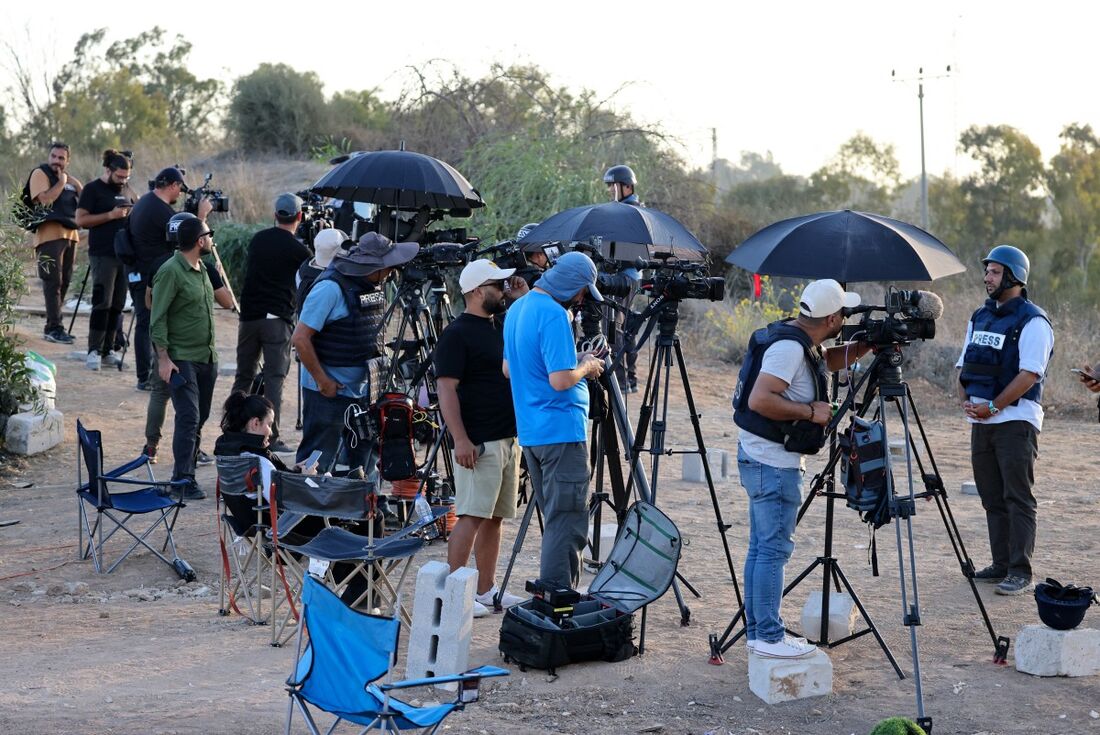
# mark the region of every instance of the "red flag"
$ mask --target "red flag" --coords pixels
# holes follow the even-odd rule
[[[757,273],[753,273],[753,291],[754,299],[759,300],[762,296],[762,283],[761,276]]]

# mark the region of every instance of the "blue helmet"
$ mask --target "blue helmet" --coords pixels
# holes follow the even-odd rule
[[[996,262],[1006,268],[1012,280],[1022,286],[1026,286],[1030,267],[1029,259],[1023,251],[1011,245],[996,245],[981,262],[984,266],[991,262]]]

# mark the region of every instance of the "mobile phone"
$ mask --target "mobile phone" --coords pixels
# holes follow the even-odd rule
[[[1070,371],[1089,380],[1100,380],[1100,377],[1094,375],[1081,369],[1077,368],[1070,368]]]
[[[186,380],[179,371],[173,371],[171,375],[169,383],[171,387],[178,388],[183,386],[186,384]]]
[[[306,470],[309,470],[317,466],[323,453],[320,449],[313,451],[304,461],[298,464]]]

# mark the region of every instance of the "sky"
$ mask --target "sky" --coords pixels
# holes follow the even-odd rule
[[[1,37],[46,69],[60,67],[82,33],[106,25],[109,39],[126,38],[157,24],[192,41],[191,70],[200,76],[216,76],[230,83],[266,61],[317,72],[327,92],[377,87],[384,99],[393,99],[407,80],[409,67],[444,58],[469,76],[481,76],[493,62],[534,64],[550,74],[553,83],[576,90],[587,88],[647,125],[657,125],[673,137],[675,150],[689,163],[703,167],[711,161],[713,132],[718,157],[738,161],[742,151],[771,152],[786,173],[809,174],[828,161],[843,142],[859,131],[894,146],[904,177],[918,176],[921,169],[917,78],[924,69],[924,124],[927,172],[964,174],[971,166],[957,151],[958,135],[970,125],[1009,124],[1029,135],[1047,160],[1057,152],[1061,128],[1072,121],[1100,126],[1100,95],[1093,93],[1100,64],[1094,48],[1100,3],[987,1],[722,3],[693,1],[606,3],[566,0],[537,4],[489,0],[464,4],[426,0],[404,4],[334,0],[312,4],[275,0],[263,3],[127,4],[102,15],[103,4],[62,0],[44,7],[10,3]],[[0,89],[11,83],[0,68]]]

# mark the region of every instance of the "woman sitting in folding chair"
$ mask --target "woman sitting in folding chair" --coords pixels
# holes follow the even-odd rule
[[[274,408],[268,399],[260,395],[237,392],[231,394],[224,404],[221,425],[223,433],[215,442],[214,456],[256,456],[260,467],[259,490],[265,502],[269,502],[273,471],[315,474],[317,463],[305,469],[300,464],[289,468],[268,446],[274,419]],[[292,536],[288,539],[291,543],[302,544],[316,536],[324,527],[324,521],[316,516],[307,516],[294,523]],[[230,513],[246,518],[253,512],[253,504],[226,496],[222,499]],[[366,581],[358,581],[349,586],[342,597],[351,600],[358,599],[366,589]],[[348,530],[366,536],[369,531],[365,523],[347,524]],[[375,521],[375,534],[379,537],[383,535],[381,514]],[[355,565],[337,564],[336,573],[345,573]]]

